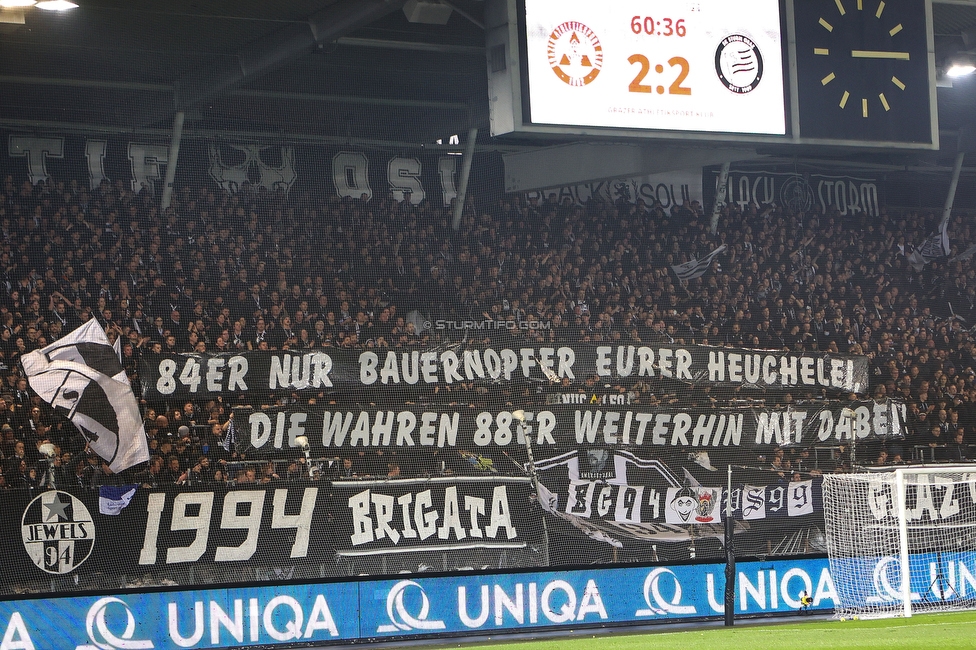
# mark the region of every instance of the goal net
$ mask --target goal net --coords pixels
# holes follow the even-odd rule
[[[829,475],[824,477],[823,490],[827,546],[831,572],[837,592],[835,616],[840,618],[910,616],[917,613],[957,611],[976,607],[976,473],[970,468],[946,467],[917,467],[885,472]]]

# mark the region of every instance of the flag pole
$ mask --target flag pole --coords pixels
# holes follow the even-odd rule
[[[735,587],[736,581],[736,565],[734,545],[734,525],[732,503],[732,465],[729,464],[727,470],[727,487],[725,503],[725,516],[724,523],[726,560],[725,575],[724,614],[724,624],[728,627],[734,626]]]

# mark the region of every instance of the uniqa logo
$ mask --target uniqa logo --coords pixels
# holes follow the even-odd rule
[[[131,610],[125,602],[118,598],[110,596],[102,598],[95,602],[88,611],[86,618],[86,628],[89,639],[93,645],[79,645],[75,650],[93,650],[97,648],[103,650],[146,650],[154,647],[152,640],[133,640],[135,629],[135,618]],[[119,604],[124,608],[126,616],[126,624],[120,638],[110,631],[107,619],[107,611],[110,604]]]
[[[680,605],[682,597],[682,587],[674,572],[669,569],[661,567],[651,571],[645,579],[643,587],[643,597],[649,609],[641,609],[635,612],[635,616],[648,616],[668,614],[697,614],[696,608],[692,605]],[[669,575],[673,581],[674,585],[673,597],[669,600],[664,597],[661,591],[661,579],[665,574]]]
[[[386,607],[389,620],[393,623],[378,626],[377,633],[418,630],[441,630],[447,628],[443,620],[427,620],[430,609],[430,602],[422,586],[412,580],[403,580],[396,583],[391,589],[387,597]],[[404,600],[408,588],[416,588],[419,592],[421,601],[420,610],[416,617],[408,612]]]
[[[868,596],[866,601],[871,603],[900,601],[903,597],[902,588],[903,588],[900,558],[892,556],[884,556],[875,566],[872,576],[875,595]],[[910,599],[914,601],[922,597],[917,593],[911,590]]]

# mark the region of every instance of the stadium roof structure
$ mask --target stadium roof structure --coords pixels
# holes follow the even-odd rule
[[[75,0],[81,7],[67,12],[6,9],[0,12],[0,127],[33,130],[95,132],[170,133],[176,111],[185,111],[185,134],[370,144],[432,144],[479,127],[479,145],[507,150],[559,143],[558,139],[507,138],[496,142],[488,135],[488,101],[483,2],[476,0],[441,0],[440,15],[450,14],[444,25],[408,21],[404,0],[167,0]],[[891,154],[849,151],[842,156],[880,163],[941,162],[955,154],[958,134],[976,129],[976,75],[937,90],[943,153]],[[957,53],[976,53],[976,0],[954,0],[934,4],[937,65],[942,67]]]

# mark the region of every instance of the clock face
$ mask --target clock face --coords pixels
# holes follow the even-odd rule
[[[925,3],[921,0],[794,0],[795,14],[798,96],[801,137],[915,143],[932,143]]]

